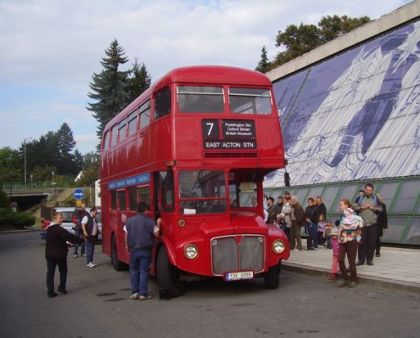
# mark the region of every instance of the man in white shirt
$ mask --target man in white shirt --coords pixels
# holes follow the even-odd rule
[[[93,258],[95,243],[98,233],[98,228],[96,218],[97,208],[93,207],[88,214],[84,216],[81,222],[82,226],[83,233],[85,240],[87,268],[92,268],[96,266],[93,262]]]

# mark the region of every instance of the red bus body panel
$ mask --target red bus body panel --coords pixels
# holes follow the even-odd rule
[[[167,74],[141,95],[106,125],[104,132],[103,141],[111,142],[105,135],[147,100],[151,100],[151,121],[147,128],[138,130],[114,146],[102,144],[101,155],[101,192],[103,235],[103,252],[111,256],[111,237],[116,239],[118,259],[124,262],[129,263],[129,255],[125,248],[123,227],[124,219],[136,213],[129,208],[129,197],[126,195],[126,209],[112,208],[111,185],[140,174],[149,175],[149,180],[143,185],[149,188],[151,201],[159,199],[155,191],[154,173],[171,167],[177,174],[180,170],[211,169],[223,170],[227,175],[232,170],[247,170],[265,174],[271,171],[285,166],[284,153],[281,132],[270,80],[263,74],[253,71],[230,67],[214,66],[195,66],[176,69]],[[175,195],[174,210],[170,212],[159,210],[163,222],[160,237],[156,240],[155,253],[159,245],[164,245],[171,263],[184,272],[205,276],[215,276],[212,271],[211,250],[211,239],[229,236],[244,236],[249,235],[262,236],[264,240],[264,272],[284,259],[288,258],[290,253],[288,241],[283,231],[273,226],[267,226],[263,221],[262,193],[262,180],[258,187],[259,205],[253,208],[235,210],[227,209],[225,213],[206,215],[181,215],[179,198]],[[226,111],[222,113],[197,113],[187,114],[178,112],[176,93],[176,85],[199,85],[222,86],[226,94],[229,86],[270,89],[272,99],[272,113],[268,115],[256,115],[236,114],[229,111],[228,102],[225,103]],[[256,149],[226,150],[203,149],[202,119],[216,119],[221,123],[225,120],[246,121],[255,120]],[[157,119],[153,117],[155,110],[155,93],[166,87],[171,89],[171,114]],[[196,259],[187,259],[184,254],[184,246],[189,243],[194,243],[198,248],[199,253]],[[275,254],[272,249],[272,242],[278,239],[282,240],[287,248],[280,254]],[[177,224],[181,220],[185,221],[185,226],[181,227]],[[155,266],[152,262],[151,272],[155,274]],[[157,212],[151,202],[152,214]],[[179,182],[175,176],[175,187]]]

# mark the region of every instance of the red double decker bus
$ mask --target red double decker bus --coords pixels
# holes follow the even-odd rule
[[[129,261],[129,253],[125,250],[123,226],[124,219],[134,214],[138,201],[144,201],[150,205],[152,217],[162,217],[161,233],[153,250],[151,274],[156,276],[160,287],[165,289],[172,295],[179,294],[181,281],[185,275],[193,275],[223,278],[228,281],[264,277],[267,288],[274,288],[278,286],[281,261],[289,257],[290,252],[287,238],[281,229],[265,224],[263,217],[263,181],[266,174],[285,165],[282,137],[270,80],[261,73],[238,68],[217,66],[196,66],[176,69],[168,73],[129,105],[106,125],[101,148],[101,188],[103,235],[103,252],[111,256],[112,265],[118,270]]]

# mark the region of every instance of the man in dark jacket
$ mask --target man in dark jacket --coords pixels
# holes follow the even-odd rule
[[[317,196],[315,200],[316,209],[317,215],[317,224],[321,222],[325,222],[326,220],[326,216],[327,212],[325,204],[324,204],[321,196]],[[319,245],[324,245],[325,243],[324,232],[324,228],[319,226],[318,228],[317,235],[317,241]]]
[[[377,223],[378,228],[377,228],[376,249],[376,257],[380,257],[381,239],[383,235],[383,230],[388,228],[388,219],[386,206],[382,198],[379,194],[377,194],[378,200],[378,204],[382,207],[382,211],[378,214]]]
[[[317,207],[313,198],[311,196],[308,200],[308,205],[305,209],[306,226],[307,238],[307,250],[313,250],[317,248],[318,248],[318,240],[317,236],[318,224],[318,220]]]
[[[58,266],[60,274],[60,283],[58,289],[60,293],[66,294],[67,266],[67,256],[68,250],[66,241],[73,243],[82,243],[84,239],[75,236],[60,226],[63,221],[63,214],[58,212],[53,215],[53,223],[47,229],[45,252],[45,256],[47,261],[47,291],[48,297],[53,297],[57,296],[54,286],[54,278],[56,266]]]
[[[145,215],[145,212],[148,208],[145,202],[140,202],[137,207],[137,214],[127,219],[124,229],[126,233],[126,247],[130,254],[130,273],[131,277],[132,293],[129,298],[135,300],[135,299],[146,300],[150,299],[151,297],[148,292],[148,279],[149,269],[151,261],[153,241],[154,236],[158,236],[160,228],[161,219],[159,218],[156,225],[152,219]]]

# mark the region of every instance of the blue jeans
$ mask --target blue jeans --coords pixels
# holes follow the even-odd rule
[[[91,240],[87,239],[85,241],[86,256],[86,260],[87,264],[93,262],[93,258],[95,245],[95,242]]]
[[[137,293],[144,296],[148,296],[148,279],[149,271],[151,260],[151,249],[132,249],[130,253],[130,271],[131,279],[132,293]]]
[[[318,248],[318,244],[317,233],[318,224],[315,222],[311,222],[307,223],[307,228],[308,234],[307,243],[308,249],[313,248]]]

